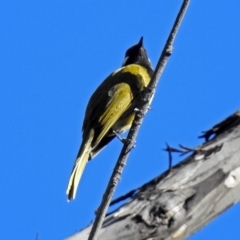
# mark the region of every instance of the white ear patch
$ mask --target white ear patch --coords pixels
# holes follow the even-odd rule
[[[150,64],[150,65],[152,69],[152,64],[150,58],[148,58],[148,60]]]
[[[124,66],[129,58],[129,56],[126,56],[122,64],[122,66]]]

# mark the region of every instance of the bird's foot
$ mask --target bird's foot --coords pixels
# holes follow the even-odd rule
[[[129,139],[123,138],[114,130],[112,130],[112,131],[117,138],[124,144],[128,142],[128,140]]]
[[[127,138],[123,138],[114,130],[112,130],[112,131],[117,138],[124,144],[127,144],[131,141]],[[134,144],[133,147],[134,148],[137,146]],[[133,142],[136,143],[136,142],[137,141]]]

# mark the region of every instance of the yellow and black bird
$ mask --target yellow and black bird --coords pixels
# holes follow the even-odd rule
[[[134,109],[141,93],[149,83],[153,72],[150,60],[143,45],[143,36],[138,43],[127,50],[125,55],[125,59],[121,68],[118,69],[107,77],[92,95],[86,109],[82,130],[82,141],[69,181],[67,189],[67,196],[69,201],[75,198],[78,185],[87,161],[95,157],[116,135],[116,133],[121,133],[129,129],[134,119],[135,114]]]

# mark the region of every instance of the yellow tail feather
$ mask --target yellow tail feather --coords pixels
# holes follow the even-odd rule
[[[87,162],[89,158],[89,156],[91,152],[91,144],[93,137],[92,131],[90,131],[90,133],[85,142],[84,140],[83,142],[73,168],[69,181],[66,193],[68,198],[68,201],[72,200],[75,198],[77,190],[79,183]]]

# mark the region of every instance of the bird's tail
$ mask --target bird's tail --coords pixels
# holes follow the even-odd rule
[[[89,158],[89,156],[91,152],[91,144],[93,137],[93,135],[91,131],[90,130],[90,134],[85,138],[84,138],[81,146],[76,159],[69,181],[66,193],[67,195],[68,201],[72,200],[75,198],[79,182],[87,162]]]

